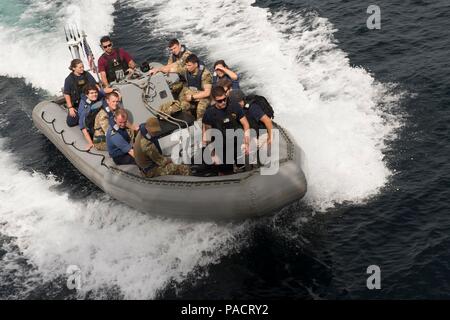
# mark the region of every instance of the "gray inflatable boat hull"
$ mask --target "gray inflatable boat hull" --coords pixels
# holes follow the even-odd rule
[[[35,107],[32,114],[34,123],[38,130],[48,138],[80,172],[96,185],[114,198],[146,213],[158,216],[204,219],[242,219],[276,213],[280,209],[302,198],[308,189],[302,168],[303,152],[285,130],[280,127],[280,160],[278,173],[274,175],[260,175],[260,169],[226,176],[203,177],[189,176],[166,176],[147,179],[142,177],[137,167],[132,165],[122,166],[115,165],[107,153],[93,149],[89,152],[84,151],[87,143],[78,127],[69,128],[66,123],[67,112],[65,107],[52,101],[43,101]],[[170,149],[170,137],[164,137],[161,142],[163,149]],[[146,121],[135,116],[135,120]]]

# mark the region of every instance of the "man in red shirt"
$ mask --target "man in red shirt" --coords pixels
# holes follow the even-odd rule
[[[100,74],[101,80],[105,88],[109,87],[109,83],[116,80],[116,75],[123,72],[123,76],[127,72],[132,72],[136,67],[136,65],[129,53],[121,48],[114,48],[111,40],[109,36],[105,36],[101,38],[100,43],[104,51],[103,55],[99,57],[98,64],[98,69]]]

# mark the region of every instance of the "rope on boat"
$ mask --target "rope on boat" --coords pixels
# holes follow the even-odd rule
[[[105,164],[106,157],[102,154],[91,152],[91,149],[87,150],[84,150],[77,147],[74,142],[68,143],[70,142],[67,142],[64,136],[64,134],[65,130],[63,128],[59,133],[55,127],[55,123],[56,119],[55,117],[52,121],[47,121],[44,117],[45,111],[42,111],[41,116],[42,120],[47,124],[51,124],[54,131],[56,133],[61,136],[62,141],[67,145],[72,147],[78,151],[102,157],[101,164],[101,165],[107,167],[105,168],[109,168],[109,166]]]

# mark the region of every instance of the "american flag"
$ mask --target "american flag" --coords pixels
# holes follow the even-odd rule
[[[92,71],[95,73],[97,73],[97,69],[94,60],[94,56],[92,51],[86,39],[86,37],[84,37],[83,40],[83,45],[85,52],[86,57],[87,57],[90,69]]]

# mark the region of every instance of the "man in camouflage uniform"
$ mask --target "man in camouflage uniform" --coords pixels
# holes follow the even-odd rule
[[[180,175],[187,176],[191,174],[189,167],[186,165],[172,163],[171,159],[163,156],[158,141],[158,134],[161,130],[159,122],[156,118],[149,118],[145,124],[141,124],[133,147],[136,164],[138,165],[143,175],[148,178],[167,175]]]
[[[93,142],[96,149],[102,151],[107,151],[106,138],[106,133],[110,125],[114,127],[114,113],[118,107],[120,96],[116,91],[109,92],[111,93],[106,94],[105,99],[107,104],[106,108],[104,105],[95,117]],[[135,136],[133,131],[138,129],[138,127],[131,124],[127,123],[128,130],[130,135]]]
[[[168,46],[170,53],[167,64],[159,68],[154,68],[150,70],[150,76],[158,72],[168,73],[169,72],[175,72],[180,73],[184,69],[187,57],[192,53],[183,45],[181,45],[177,39],[173,39],[169,41]],[[183,88],[183,84],[181,81],[171,85],[171,90],[174,95],[178,95]]]
[[[212,85],[212,75],[205,66],[201,64],[197,56],[191,53],[186,59],[185,70],[181,74],[186,80],[185,86],[180,93],[179,98],[181,104],[181,108],[186,111],[189,110],[195,110],[196,118],[197,120],[201,120],[205,111],[209,104]]]
[[[183,45],[181,45],[177,39],[173,39],[169,41],[168,46],[169,50],[171,54],[168,59],[167,65],[169,65],[173,63],[178,63],[183,68],[186,62],[186,58],[193,52],[191,52]]]

